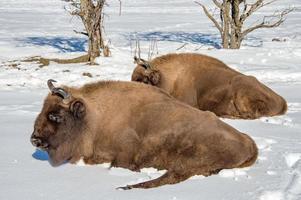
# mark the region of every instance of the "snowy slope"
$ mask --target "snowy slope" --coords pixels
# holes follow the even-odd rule
[[[13,62],[19,64],[14,67],[10,61],[37,55],[49,57],[63,57],[67,58],[83,54],[86,45],[85,38],[74,33],[73,29],[82,30],[78,19],[70,17],[63,9],[65,4],[58,0],[0,0],[0,126],[2,130],[0,134],[0,199],[168,199],[172,200],[193,199],[240,200],[244,199],[277,200],[283,199],[294,200],[301,199],[301,47],[301,13],[300,8],[291,14],[283,26],[252,33],[241,50],[222,50],[213,48],[219,44],[218,33],[193,1],[185,0],[162,1],[158,0],[123,0],[122,17],[118,16],[118,1],[112,1],[106,11],[109,16],[106,20],[107,37],[112,41],[113,53],[112,58],[98,58],[99,66],[75,65],[60,65],[53,63],[49,67],[39,68],[37,64]],[[34,120],[42,105],[42,101],[48,92],[45,81],[49,78],[57,79],[61,83],[76,85],[102,79],[129,80],[133,66],[130,42],[136,36],[140,38],[144,55],[147,54],[149,41],[154,38],[158,40],[159,54],[173,52],[184,44],[188,44],[178,52],[193,51],[217,57],[241,72],[255,76],[287,99],[289,106],[288,113],[284,116],[249,121],[245,120],[224,120],[236,128],[251,135],[255,140],[260,150],[259,159],[255,165],[247,169],[223,170],[217,175],[206,178],[194,177],[180,184],[145,190],[118,191],[116,187],[159,176],[160,172],[149,169],[137,174],[124,169],[108,169],[104,166],[79,166],[69,164],[56,168],[51,167],[47,161],[47,156],[42,152],[36,152],[29,142]],[[278,1],[264,11],[272,13],[274,9],[280,9],[290,5],[301,8],[301,2],[297,0]],[[272,42],[273,38],[287,39],[285,42]],[[89,72],[94,76],[91,78],[81,75],[85,72]],[[260,12],[258,17],[266,13]]]

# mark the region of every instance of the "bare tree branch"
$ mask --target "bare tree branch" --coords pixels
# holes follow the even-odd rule
[[[95,7],[100,8],[102,8],[105,3],[105,0],[98,0],[96,5],[95,6]]]
[[[184,43],[184,44],[177,48],[176,51],[177,51],[183,48],[187,45],[188,45],[188,43]]]
[[[242,21],[240,22],[243,22],[251,15],[255,12],[259,10],[261,8],[270,4],[274,3],[274,2],[278,0],[271,0],[267,2],[266,2],[263,0],[258,0],[254,3],[249,5],[251,6],[250,7],[248,11],[242,15],[241,16],[240,20]]]
[[[243,2],[243,9],[242,13],[245,14],[247,10],[248,6],[246,2],[246,0],[243,0],[242,4]]]
[[[84,14],[82,14],[84,13],[79,10],[75,10],[70,12],[69,11],[70,15],[75,15],[81,17],[83,17]]]
[[[206,8],[203,4],[197,1],[193,1],[197,4],[202,7],[204,12],[208,18],[212,21],[221,34],[222,44],[223,48],[227,48],[236,49],[241,47],[241,43],[246,35],[251,32],[260,28],[271,28],[280,26],[285,20],[285,16],[289,13],[295,9],[287,9],[280,12],[276,12],[272,15],[263,17],[262,21],[258,23],[258,22],[254,23],[257,24],[243,30],[244,23],[248,17],[252,16],[255,12],[264,7],[278,0],[212,0],[215,6],[215,9],[218,9],[220,13],[220,21],[215,18],[213,13]],[[253,3],[247,3],[251,1]]]
[[[148,61],[150,61],[156,53],[157,54],[158,54],[158,48],[157,41],[158,40],[154,39],[150,41],[148,56]],[[155,51],[156,49],[157,51]]]
[[[69,8],[67,8],[66,6],[64,7],[65,11],[67,11],[70,15],[75,16],[83,17],[82,16],[83,14],[80,9],[73,6],[74,8],[73,9]]]
[[[216,0],[212,0],[217,7],[221,9],[222,9],[222,3],[220,3]]]
[[[88,33],[86,32],[82,32],[74,30],[73,31],[78,34],[82,34],[86,36],[88,36]]]
[[[122,1],[121,0],[117,0],[119,1],[119,16],[121,16],[122,10]]]
[[[136,39],[136,45],[134,54],[136,57],[137,55],[140,60],[141,58],[141,54],[140,41],[137,37]]]
[[[240,20],[242,22],[243,22],[253,13],[260,7],[262,6],[264,0],[257,0],[255,3],[251,4],[249,10],[245,12],[245,13],[241,15]],[[246,4],[245,4],[246,6],[248,5]]]
[[[223,31],[222,28],[215,18],[214,18],[212,14],[210,14],[206,7],[202,4],[200,2],[194,1],[196,4],[200,5],[203,9],[203,10],[208,18],[212,21],[221,34],[222,34]]]
[[[278,14],[275,14],[271,16],[266,16],[264,17],[262,22],[261,23],[247,29],[242,32],[242,36],[244,37],[249,33],[257,29],[262,28],[272,28],[280,26],[285,20],[285,16],[294,10],[293,8],[288,8],[290,9],[287,9]],[[272,23],[272,19],[269,21],[265,20],[269,18],[277,18],[279,19],[273,22]]]

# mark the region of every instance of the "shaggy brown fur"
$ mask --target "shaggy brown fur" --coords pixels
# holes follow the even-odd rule
[[[205,111],[211,111],[221,117],[249,119],[255,119],[264,116],[272,116],[284,114],[287,109],[286,101],[269,88],[262,84],[254,77],[244,75],[230,68],[222,62],[214,58],[199,54],[185,53],[181,54],[170,54],[156,58],[149,62],[147,67],[140,63],[136,67],[132,75],[132,81],[142,82],[156,86],[163,89],[176,98],[190,105]]]
[[[166,174],[156,179],[124,187],[123,189],[155,187],[166,184],[174,184],[185,180],[194,175],[210,175],[224,169],[251,166],[257,158],[257,147],[253,140],[248,136],[240,132],[218,119],[213,113],[201,111],[180,102],[170,96],[161,89],[143,84],[131,82],[100,82],[93,84],[89,84],[79,88],[64,87],[72,96],[72,100],[65,104],[61,97],[49,94],[45,100],[43,108],[36,120],[31,140],[34,145],[48,152],[53,165],[56,166],[68,161],[75,164],[82,157],[87,164],[94,164],[111,162],[112,166],[127,168],[138,172],[140,168],[152,167],[167,170]]]

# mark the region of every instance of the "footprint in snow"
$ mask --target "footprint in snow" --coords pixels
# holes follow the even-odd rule
[[[287,164],[290,169],[290,176],[289,181],[284,191],[285,198],[283,199],[290,200],[300,200],[301,198],[301,153],[290,153],[285,156],[285,159]]]
[[[262,195],[261,195],[259,199],[262,200],[300,200],[301,198],[301,153],[290,153],[285,155],[285,160],[287,165],[290,169],[291,170],[287,173],[289,174],[289,179],[287,185],[283,190],[269,191],[264,191]],[[271,175],[275,175],[275,171],[267,171],[267,174]]]
[[[294,167],[295,164],[301,160],[301,153],[290,153],[286,155],[285,158],[286,162],[289,168],[290,166],[290,168]]]

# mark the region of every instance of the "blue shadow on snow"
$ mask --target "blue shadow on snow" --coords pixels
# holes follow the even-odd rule
[[[22,43],[40,46],[46,46],[52,47],[57,49],[61,52],[83,52],[85,51],[85,47],[87,43],[87,39],[83,38],[75,37],[28,37],[26,38],[21,40]]]
[[[154,31],[156,32],[151,32],[131,33],[125,37],[130,40],[136,40],[137,37],[140,41],[150,41],[154,40],[161,41],[167,41],[172,42],[187,43],[205,45],[211,46],[217,49],[221,49],[221,41],[219,35],[206,34],[194,32],[170,32]]]
[[[221,43],[221,39],[219,34],[207,34],[195,32],[168,32],[157,31],[153,32],[134,32],[124,36],[129,40],[134,41],[138,39],[141,41],[153,41],[151,40],[164,41],[173,42],[186,43],[212,46],[213,47],[217,49],[221,49],[222,48]],[[260,47],[264,44],[263,43],[262,39],[256,37],[252,37],[250,36],[245,38],[243,42],[243,46],[256,47]]]

